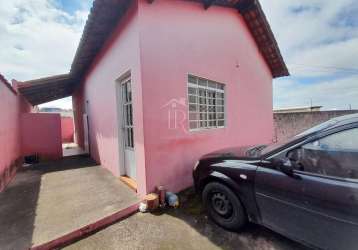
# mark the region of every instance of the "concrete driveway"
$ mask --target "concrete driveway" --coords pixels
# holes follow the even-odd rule
[[[152,214],[147,213],[145,214],[138,213],[95,234],[66,247],[67,250],[84,249],[88,250],[95,249],[161,249],[165,250],[170,249],[203,249],[207,250],[226,249],[255,250],[303,250],[307,248],[282,236],[262,227],[255,225],[248,225],[241,233],[229,232],[224,230],[216,225],[208,219],[205,213],[202,209],[199,199],[194,195],[192,191],[188,191],[180,195],[181,203],[181,207],[177,209],[168,209],[160,213]]]
[[[87,157],[78,156],[65,158],[61,161],[35,165],[19,172],[12,182],[0,196],[0,249],[26,249],[44,244],[65,235],[92,224],[125,209],[139,201],[135,193],[105,169],[97,165]]]

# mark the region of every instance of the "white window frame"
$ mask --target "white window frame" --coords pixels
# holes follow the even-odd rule
[[[188,125],[189,131],[205,131],[215,129],[226,128],[226,85],[217,81],[212,80],[194,75],[189,73],[187,76],[187,88],[188,120]],[[214,104],[209,104],[208,100],[213,99],[208,96],[206,91],[211,91],[222,94],[224,96],[221,98],[215,97],[214,100],[222,100],[222,105]],[[199,95],[199,90],[205,90],[205,104],[200,104],[199,98],[204,98]],[[223,112],[219,112],[217,111],[213,112],[209,112],[209,107],[215,107],[215,111],[217,107],[222,107]],[[189,77],[193,77],[197,79],[197,84],[189,82]],[[195,114],[199,116],[196,120],[190,120],[190,114]],[[197,89],[195,94],[189,93],[189,87]],[[199,85],[198,80],[206,81],[206,86]],[[196,103],[194,104],[190,102],[190,97],[196,97]],[[190,105],[196,105],[196,111],[190,111]],[[206,111],[200,113],[200,106],[206,106]],[[191,122],[197,122],[197,128],[191,128]],[[209,118],[209,113],[216,115],[215,119],[211,120]],[[212,84],[216,84],[216,89],[209,86],[209,82]],[[224,118],[218,119],[217,114],[222,114]],[[201,119],[201,114],[206,115],[206,119]],[[223,125],[218,126],[218,121],[223,121]],[[215,126],[209,125],[213,120],[216,124]],[[201,125],[201,122],[206,123],[206,127]],[[222,88],[217,87],[220,85]]]

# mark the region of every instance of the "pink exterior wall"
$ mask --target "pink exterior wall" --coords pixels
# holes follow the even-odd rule
[[[178,191],[192,184],[192,168],[200,156],[211,151],[227,147],[271,142],[273,134],[272,99],[272,76],[243,20],[236,10],[227,8],[213,6],[205,11],[202,4],[178,0],[173,1],[157,0],[150,4],[144,0],[140,0],[139,10],[142,80],[143,92],[146,180],[146,191],[152,191],[156,185],[165,185],[169,190]],[[168,109],[163,107],[173,99],[183,99],[187,102],[187,77],[188,73],[220,82],[225,84],[226,104],[226,128],[194,132],[188,132],[188,121],[183,116],[183,128],[173,129],[168,129]],[[186,116],[188,111],[186,106],[179,106],[180,113]]]
[[[134,120],[134,138],[137,172],[138,191],[142,195],[153,190],[156,185],[165,185],[169,190],[178,191],[192,184],[191,172],[195,161],[203,154],[226,147],[271,142],[273,134],[272,97],[272,76],[244,22],[236,10],[212,6],[206,11],[200,3],[178,0],[157,0],[150,4],[145,0],[133,1],[131,8],[114,33],[97,57],[81,86],[77,90],[73,98],[75,116],[76,138],[79,144],[83,146],[82,114],[87,113],[89,117],[90,145],[92,157],[118,176],[121,163],[120,156],[116,94],[116,79],[130,69],[132,77]],[[225,84],[226,98],[226,128],[194,132],[188,131],[187,111],[187,77],[188,73],[220,82]],[[168,102],[174,99],[183,99],[185,104],[177,108],[183,116],[179,129],[169,129],[168,124]]]
[[[75,126],[77,143],[83,147],[83,122],[82,117],[83,113],[87,113],[89,122],[89,136],[91,156],[103,166],[111,171],[114,175],[118,176],[122,164],[119,143],[119,132],[117,102],[117,85],[116,80],[129,70],[131,72],[133,99],[135,131],[135,139],[137,171],[137,182],[143,184],[139,186],[138,191],[145,194],[144,153],[141,87],[141,83],[139,58],[139,33],[137,5],[136,1],[133,1],[128,12],[125,15],[112,35],[96,58],[84,81],[74,94],[73,99],[73,107],[75,115]]]
[[[25,156],[34,154],[38,154],[42,160],[56,160],[62,158],[61,128],[61,119],[59,114],[39,113],[27,113],[21,115],[21,125],[22,147],[22,154]]]
[[[21,146],[20,123],[20,114],[23,112],[28,112],[31,110],[31,106],[11,88],[9,84],[0,77],[0,108],[1,106],[0,127],[0,193],[4,188],[12,179],[21,163]]]
[[[61,139],[62,143],[69,143],[74,142],[74,122],[72,117],[61,117]]]

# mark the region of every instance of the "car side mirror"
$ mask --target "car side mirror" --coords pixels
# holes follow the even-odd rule
[[[271,163],[279,170],[287,175],[288,175],[292,176],[293,174],[294,167],[292,161],[288,158],[280,159],[282,158],[275,158],[271,160]]]
[[[294,167],[290,159],[286,158],[287,159],[282,160],[280,165],[279,167],[282,172],[289,176],[293,176],[294,174]]]

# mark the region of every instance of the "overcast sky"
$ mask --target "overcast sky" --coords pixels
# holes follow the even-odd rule
[[[280,108],[310,105],[311,101],[315,105],[322,105],[326,109],[346,109],[350,106],[358,110],[358,6],[354,0],[260,0],[292,76],[274,80],[274,108]],[[0,71],[8,79],[27,80],[57,74],[65,73],[69,71],[92,1],[84,0],[13,0],[0,2]],[[71,108],[71,102],[69,98],[50,103],[45,106],[57,106],[65,108]]]

